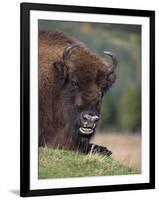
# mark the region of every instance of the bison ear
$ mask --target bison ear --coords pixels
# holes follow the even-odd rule
[[[106,78],[107,82],[108,88],[112,86],[116,79],[116,75],[113,71],[112,73],[108,74]]]
[[[64,62],[58,61],[54,62],[53,65],[55,74],[55,78],[56,77],[61,80],[65,80],[67,76],[67,70],[64,64],[62,63]]]

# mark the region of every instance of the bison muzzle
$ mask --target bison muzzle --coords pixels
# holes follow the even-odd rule
[[[61,32],[44,30],[39,30],[39,145],[46,145],[55,148],[60,148],[72,150],[78,150],[85,153],[92,152],[98,152],[110,155],[111,151],[104,147],[90,143],[90,140],[94,134],[100,117],[100,109],[103,96],[113,84],[116,78],[115,72],[114,71],[117,65],[117,59],[112,53],[104,51],[106,55],[110,56],[112,60],[112,64],[108,64],[105,60],[94,53],[83,44]]]

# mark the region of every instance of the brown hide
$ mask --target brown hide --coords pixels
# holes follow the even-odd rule
[[[84,44],[78,42],[74,39],[69,37],[63,33],[55,31],[40,30],[39,33],[39,144],[68,149],[78,149],[78,142],[74,138],[75,132],[73,124],[75,106],[69,104],[69,98],[62,84],[63,80],[55,76],[55,68],[53,64],[58,61],[64,62],[62,60],[63,51],[69,44],[78,43],[78,48],[73,50],[70,57],[71,62],[70,62],[68,70],[70,74],[75,74],[80,81],[81,85],[82,95],[76,95],[75,101],[78,107],[78,111],[79,113],[84,110],[89,106],[94,105],[94,102],[100,101],[101,95],[101,90],[100,85],[97,84],[98,78],[101,82],[107,78],[107,82],[110,86],[114,81],[114,77],[111,73],[111,81],[107,75],[107,65],[104,60],[87,48],[86,48]],[[97,106],[100,107],[100,104]]]

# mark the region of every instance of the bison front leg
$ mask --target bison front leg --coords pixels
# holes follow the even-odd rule
[[[102,146],[94,144],[90,144],[90,142],[87,146],[85,154],[86,153],[100,153],[101,154],[110,156],[112,153],[107,147]]]

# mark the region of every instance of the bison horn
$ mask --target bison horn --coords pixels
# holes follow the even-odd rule
[[[105,54],[111,57],[112,59],[112,65],[111,63],[108,67],[108,72],[110,73],[114,71],[114,70],[117,66],[118,61],[117,60],[116,56],[112,53],[107,51],[104,51],[104,55]]]
[[[68,58],[70,55],[71,50],[78,46],[78,44],[76,43],[74,44],[69,45],[64,49],[63,56],[63,61],[66,67],[67,67],[67,62]]]

